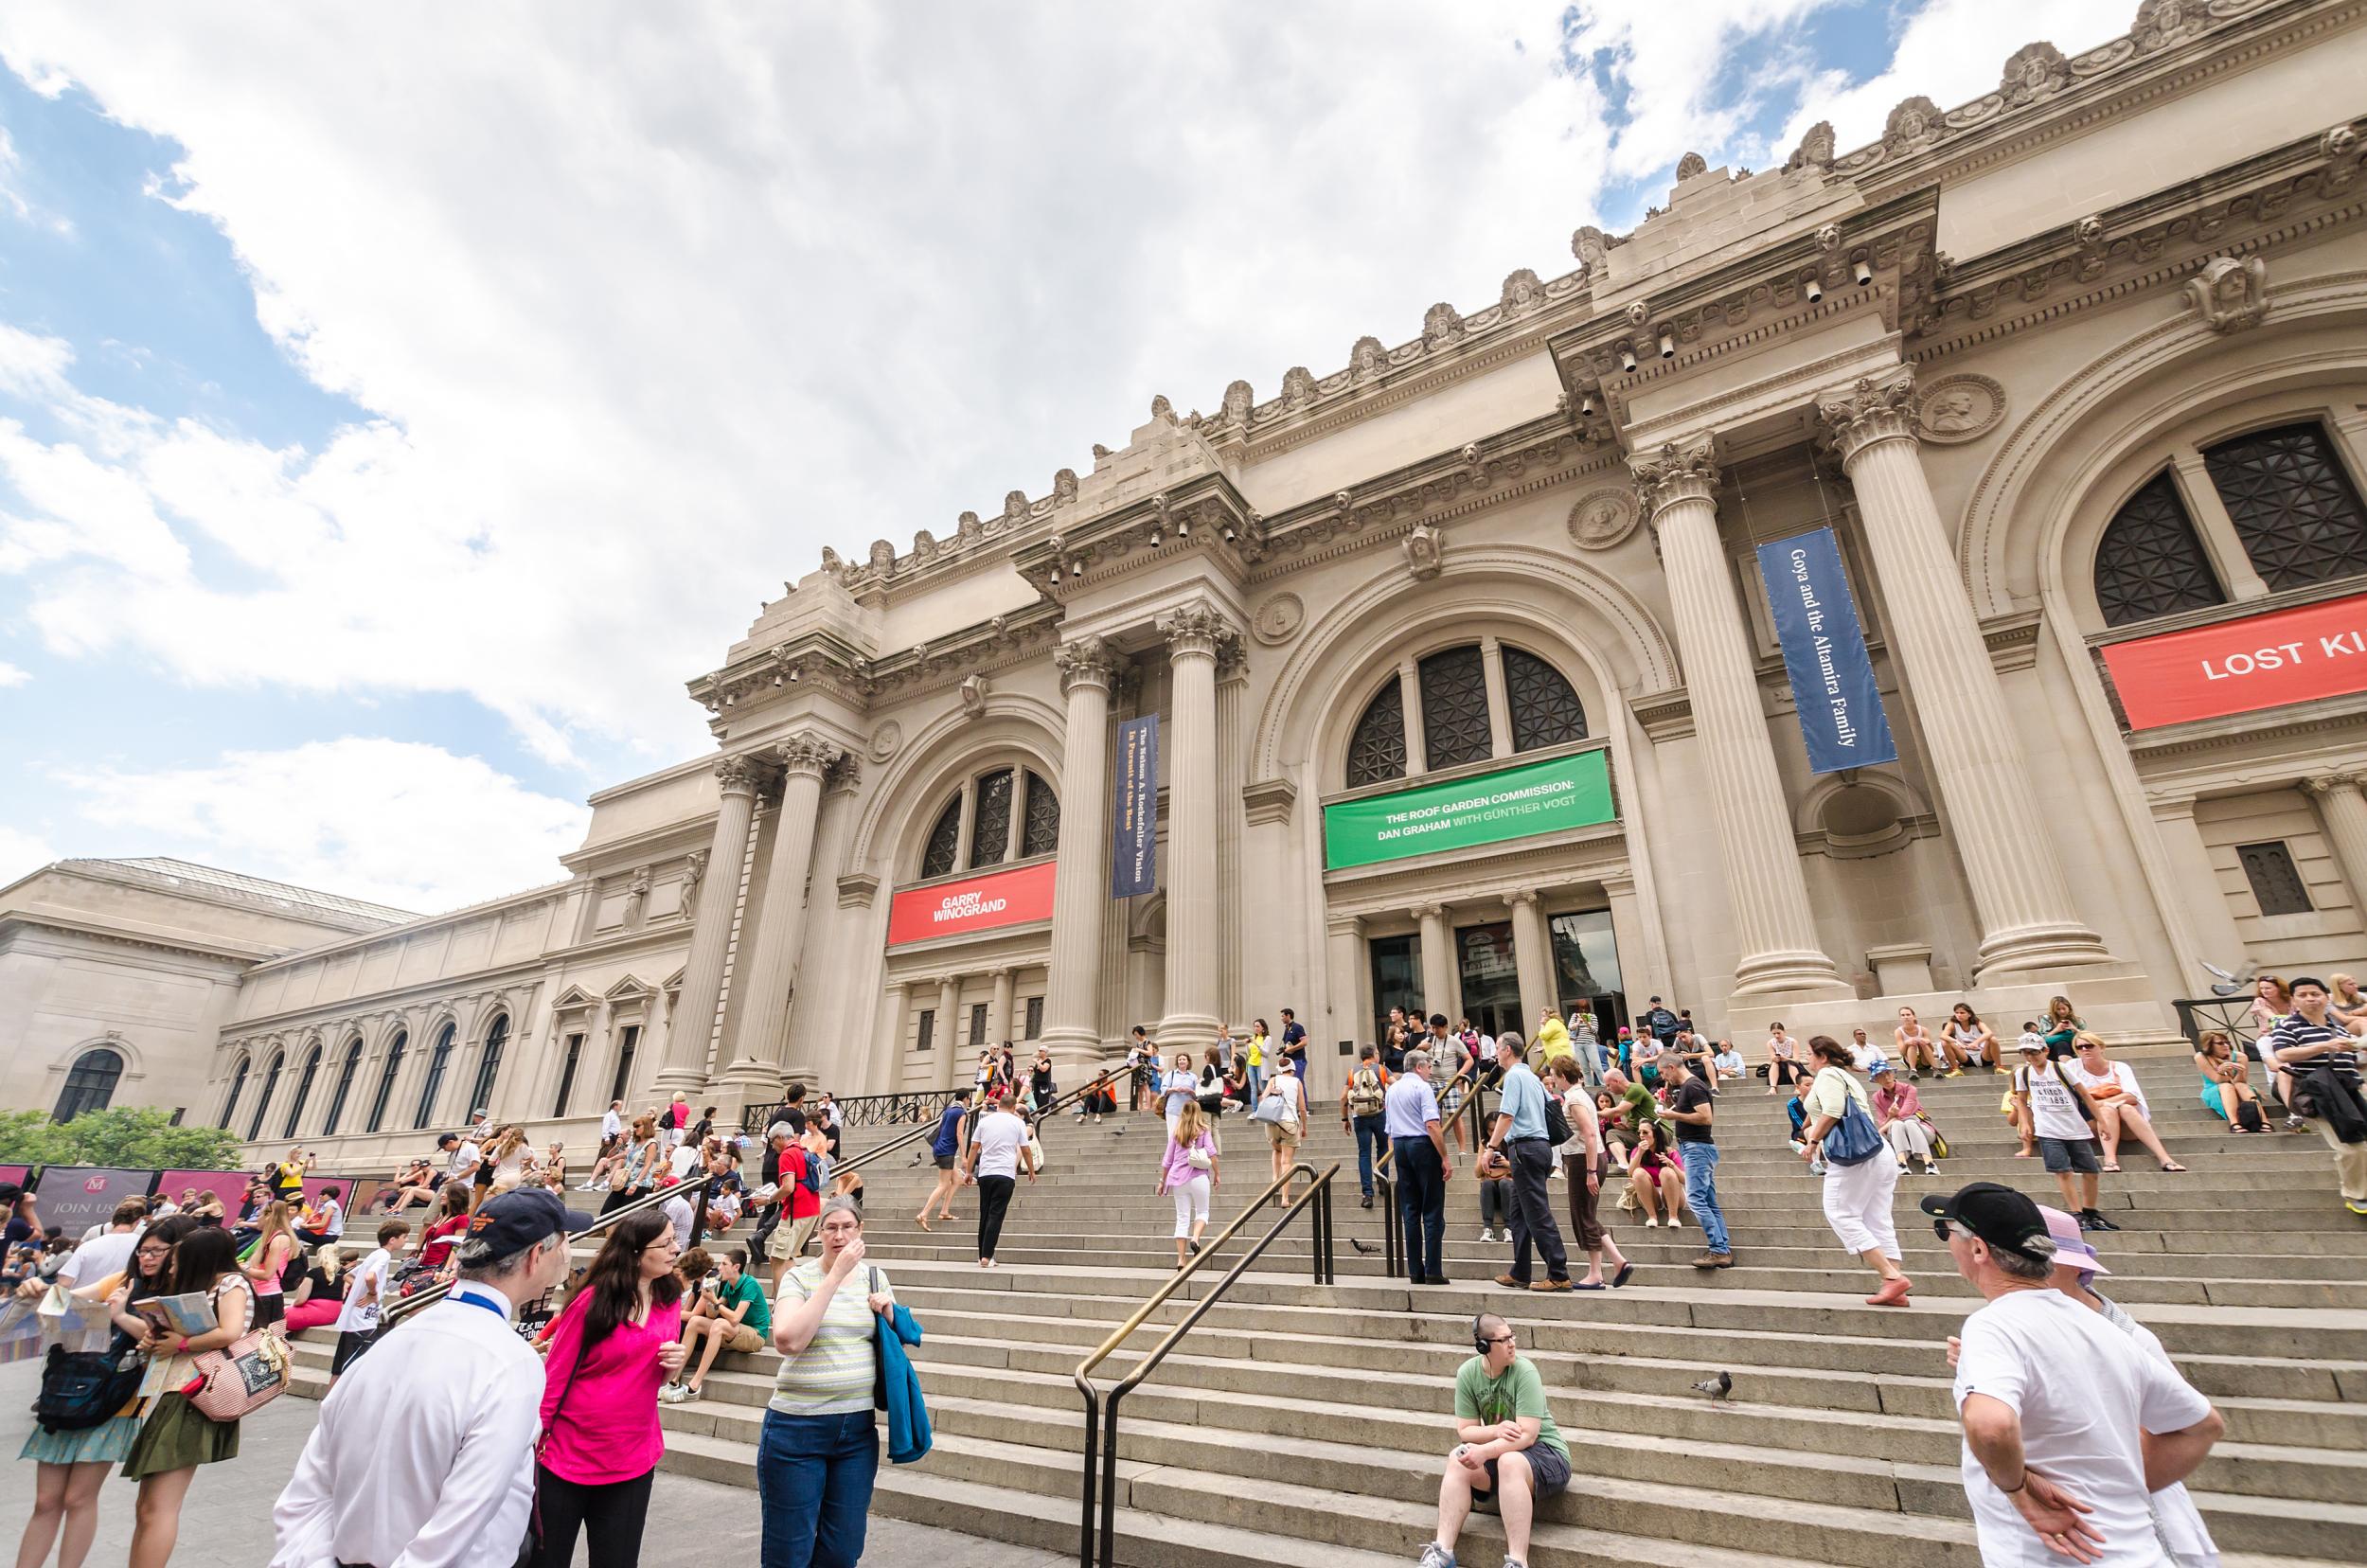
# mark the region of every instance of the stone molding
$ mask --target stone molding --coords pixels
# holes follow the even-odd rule
[[[1241,791],[1245,821],[1252,826],[1286,823],[1290,819],[1297,793],[1296,785],[1286,779],[1275,778],[1257,781],[1245,785]]]

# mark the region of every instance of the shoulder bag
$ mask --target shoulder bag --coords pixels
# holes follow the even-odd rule
[[[200,1415],[218,1422],[234,1422],[276,1399],[286,1389],[290,1377],[290,1355],[276,1325],[248,1330],[227,1345],[197,1355],[192,1362],[197,1386],[187,1395],[188,1402]]]
[[[1822,1155],[1829,1165],[1854,1167],[1864,1163],[1886,1147],[1870,1115],[1854,1093],[1848,1092],[1845,1086],[1843,1112],[1822,1140]]]
[[[130,1338],[117,1327],[114,1345],[106,1351],[70,1352],[54,1343],[48,1349],[32,1412],[39,1425],[46,1432],[85,1431],[102,1424],[136,1397],[145,1372],[144,1361],[135,1353],[126,1355]]]
[[[1291,1110],[1289,1098],[1280,1089],[1279,1078],[1270,1083],[1266,1092],[1249,1116],[1250,1121],[1276,1125],[1294,1125],[1297,1119]]]

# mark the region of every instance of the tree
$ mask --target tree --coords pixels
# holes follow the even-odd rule
[[[85,1114],[61,1125],[41,1111],[0,1112],[0,1163],[69,1166],[79,1165],[129,1169],[239,1169],[239,1139],[224,1129],[170,1125],[165,1112],[151,1108],[114,1108]]]

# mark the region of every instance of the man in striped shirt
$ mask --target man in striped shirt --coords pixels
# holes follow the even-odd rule
[[[2279,1069],[2292,1076],[2297,1085],[2316,1069],[2324,1068],[2356,1096],[2361,1088],[2357,1038],[2329,1017],[2330,993],[2322,979],[2301,975],[2290,984],[2294,1010],[2273,1027],[2265,1041]],[[2342,1198],[2349,1212],[2367,1217],[2367,1142],[2343,1143],[2331,1120],[2322,1116],[2309,1119],[2334,1153]]]

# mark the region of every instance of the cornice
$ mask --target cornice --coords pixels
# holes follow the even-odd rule
[[[224,1023],[220,1031],[222,1042],[235,1046],[251,1042],[256,1037],[292,1028],[327,1030],[330,1025],[343,1025],[383,1014],[392,1016],[410,1008],[459,1008],[491,997],[541,985],[542,956],[495,969],[471,972],[456,989],[450,978],[440,982],[426,982],[326,1002],[318,1002]],[[523,1003],[517,1024],[521,1039],[525,1023]]]
[[[270,948],[251,948],[107,925],[37,908],[11,910],[0,915],[0,939],[15,929],[55,932],[102,943],[230,965],[251,972],[254,966],[279,956],[288,950]]]
[[[2125,732],[2124,739],[2131,756],[2139,764],[2231,749],[2257,750],[2340,733],[2356,739],[2367,730],[2367,695],[2355,694],[2297,704],[2289,709],[2243,713],[2145,731]],[[2300,758],[2279,758],[2276,764],[2294,771],[2305,768]]]
[[[974,622],[875,659],[828,633],[812,633],[750,655],[685,684],[691,696],[707,707],[714,723],[747,724],[759,717],[777,692],[785,702],[808,685],[863,708],[884,696],[899,701],[954,686],[970,674],[991,672],[1030,662],[1057,640],[1062,607],[1047,599]]]
[[[447,935],[468,922],[489,916],[501,918],[530,904],[547,906],[575,885],[573,877],[565,881],[548,883],[439,915],[327,944],[296,950],[258,966],[256,975],[311,961],[325,960],[346,953],[364,953],[380,944],[395,946],[439,930]]]

